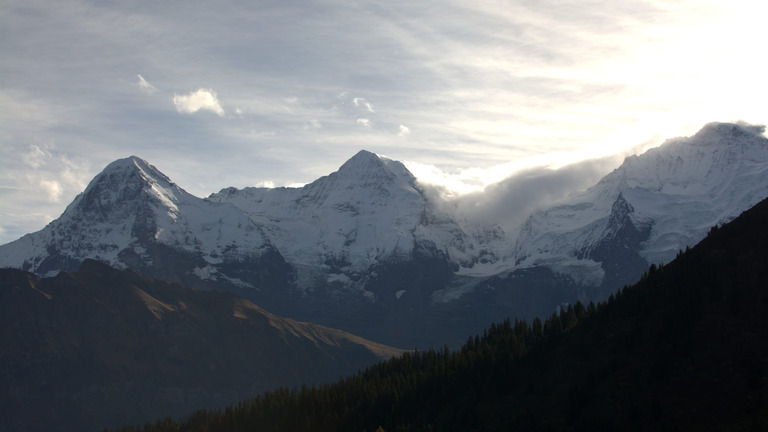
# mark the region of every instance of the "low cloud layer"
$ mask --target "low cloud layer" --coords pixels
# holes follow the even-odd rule
[[[456,203],[460,212],[470,218],[492,224],[499,224],[506,230],[514,230],[533,212],[544,208],[573,194],[581,192],[593,185],[621,163],[621,158],[614,156],[603,158],[583,161],[571,164],[555,169],[544,167],[527,168],[515,173],[500,182],[489,185],[481,191],[470,193],[457,198]]]

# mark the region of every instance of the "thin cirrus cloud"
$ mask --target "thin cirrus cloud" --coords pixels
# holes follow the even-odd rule
[[[157,93],[158,90],[151,84],[145,80],[145,79],[141,74],[137,74],[137,76],[139,80],[137,84],[137,85],[142,92],[148,94],[152,94]]]
[[[195,113],[202,110],[215,113],[219,116],[224,116],[225,112],[218,100],[217,94],[213,90],[201,88],[185,95],[174,95],[172,100],[178,112],[188,114]]]

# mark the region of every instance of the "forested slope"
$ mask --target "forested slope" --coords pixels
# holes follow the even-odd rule
[[[290,431],[463,430],[766,430],[768,421],[768,201],[764,201],[729,224],[712,230],[707,238],[666,265],[652,265],[642,280],[598,305],[573,305],[542,323],[507,322],[491,326],[484,334],[468,340],[463,349],[408,353],[332,385],[270,392],[221,411],[199,411],[183,421],[168,419],[126,430],[163,431]]]

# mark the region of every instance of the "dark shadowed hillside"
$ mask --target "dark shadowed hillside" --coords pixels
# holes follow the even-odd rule
[[[270,431],[333,430],[475,430],[638,430],[768,430],[768,245],[768,201],[763,201],[728,225],[713,229],[707,238],[666,265],[653,265],[641,281],[598,305],[573,305],[542,323],[507,322],[493,326],[454,353],[448,350],[408,353],[332,385],[296,391],[279,390],[221,411],[200,411],[180,424],[168,418],[142,430]]]
[[[183,415],[201,407],[222,406],[279,386],[332,381],[382,359],[401,354],[400,350],[373,343],[344,332],[274,316],[251,303],[227,293],[197,291],[178,285],[146,278],[129,271],[118,271],[95,261],[85,261],[78,271],[43,279],[20,270],[0,269],[0,430],[100,430],[104,427],[144,421],[166,414]]]

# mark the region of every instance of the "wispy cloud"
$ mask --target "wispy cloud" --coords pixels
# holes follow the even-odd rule
[[[153,85],[146,81],[144,77],[140,74],[136,74],[139,80],[137,84],[137,85],[142,92],[148,94],[153,94],[157,92],[158,91]]]
[[[0,146],[0,199],[3,204],[0,208],[0,218],[4,231],[0,235],[0,244],[13,240],[33,229],[40,229],[63,211],[63,207],[82,191],[95,173],[91,172],[88,160],[80,157],[71,157],[51,142],[44,145],[18,145]]]
[[[28,151],[21,154],[21,157],[25,164],[26,164],[33,169],[37,169],[41,167],[45,162],[46,158],[50,156],[50,154],[36,145],[30,145]]]
[[[361,107],[365,108],[368,112],[374,113],[373,105],[364,98],[354,98],[352,101],[355,106],[357,107]]]
[[[43,191],[48,198],[48,200],[52,202],[56,202],[60,201],[63,193],[63,189],[60,183],[56,180],[40,180],[40,186]]]
[[[117,2],[7,0],[0,66],[0,178],[15,191],[1,198],[35,210],[33,214],[58,216],[82,185],[59,177],[65,170],[62,154],[75,161],[90,161],[92,175],[111,160],[133,154],[149,159],[192,193],[204,195],[228,186],[246,186],[262,181],[280,185],[311,181],[334,170],[362,147],[433,168],[423,171],[456,190],[472,190],[525,167],[514,161],[552,169],[571,161],[613,154],[637,144],[694,132],[706,122],[743,120],[765,124],[765,66],[762,28],[768,3],[749,0],[626,1],[607,3],[552,0],[507,3],[446,0],[367,2],[299,2],[215,3],[195,1],[182,9],[164,1],[151,5]],[[63,193],[56,207],[50,203],[40,181],[58,181]],[[215,113],[228,121],[191,122],[188,115]],[[12,226],[1,216],[8,235],[19,231],[22,221]]]
[[[217,94],[213,90],[200,88],[200,89],[185,95],[174,95],[173,102],[178,112],[190,114],[202,110],[213,112],[220,116],[224,116],[225,113],[217,98]]]

